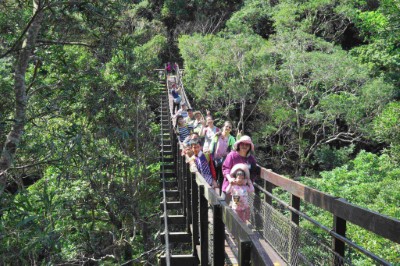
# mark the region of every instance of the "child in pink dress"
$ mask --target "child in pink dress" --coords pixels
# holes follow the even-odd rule
[[[254,193],[254,187],[250,179],[250,175],[249,170],[247,165],[241,163],[235,165],[232,169],[230,175],[235,178],[235,182],[227,186],[226,192],[232,194],[232,200],[230,203],[231,208],[233,209],[242,220],[244,222],[250,219],[250,208],[248,198],[250,193]]]

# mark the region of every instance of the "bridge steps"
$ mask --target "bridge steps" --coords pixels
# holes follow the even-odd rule
[[[186,216],[182,215],[169,215],[167,216],[168,222],[168,224],[177,225],[181,225],[186,223]],[[163,215],[162,217],[161,215],[160,219],[162,226],[164,223]]]
[[[170,258],[171,265],[178,266],[183,266],[198,265],[197,260],[197,258],[192,255],[171,255]],[[161,265],[166,265],[166,261],[165,256],[161,256]]]
[[[163,214],[159,217],[162,230],[160,236],[162,244],[169,248],[169,252],[162,255],[159,261],[160,265],[167,265],[166,255],[168,255],[168,260],[170,265],[198,265],[198,257],[193,255],[192,234],[189,228],[188,219],[184,210],[184,205],[182,191],[182,186],[186,186],[186,184],[179,184],[176,173],[176,161],[174,161],[174,155],[175,135],[171,134],[172,122],[170,118],[170,110],[169,103],[172,97],[166,93],[165,89],[161,90],[160,127],[161,125],[160,161],[162,161],[160,176],[160,182],[162,198],[160,205],[161,209],[164,210]]]
[[[166,192],[166,197],[169,198],[179,198],[179,197],[180,194],[178,190],[168,190],[164,191]],[[162,192],[163,191],[159,192],[162,193]]]
[[[167,180],[165,183],[165,188],[168,189],[176,189],[177,187],[177,181],[175,180]],[[166,173],[163,175],[172,174],[173,174],[174,177],[176,175],[172,173]],[[162,185],[162,182],[161,183]]]
[[[178,201],[168,201],[166,202],[167,206],[167,209],[170,210],[182,209],[183,205],[182,202]],[[161,202],[160,203],[160,207],[161,209],[164,203],[164,201],[163,201]]]
[[[169,232],[169,235],[168,233],[170,243],[192,243],[192,235],[191,233],[183,232]],[[161,240],[164,245],[165,243],[165,232],[161,233]]]

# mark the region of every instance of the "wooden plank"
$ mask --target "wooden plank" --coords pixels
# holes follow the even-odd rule
[[[169,172],[165,172],[164,175],[165,178],[168,178],[175,177],[175,173]],[[160,178],[162,178],[163,174],[164,173],[160,173]]]
[[[176,266],[187,266],[198,265],[198,261],[197,258],[192,255],[171,255],[170,258],[171,265]],[[165,264],[166,266],[166,259],[164,255],[160,257],[160,265],[164,266]]]
[[[165,188],[169,189],[174,188],[178,187],[177,186],[177,181],[173,180],[171,181],[165,181]],[[166,176],[168,173],[165,173]],[[172,173],[171,173],[171,174],[175,175]]]
[[[397,243],[400,243],[400,220],[395,219],[361,207],[352,204],[343,199],[329,195],[300,183],[277,174],[262,167],[261,172],[261,178],[262,178],[298,197],[343,219]]]
[[[168,215],[167,217],[169,226],[170,225],[185,224],[186,222],[186,217],[183,215]],[[164,216],[160,216],[161,225],[162,224],[164,224]]]
[[[168,190],[164,191],[166,192],[166,197],[172,197],[176,198],[179,197],[179,191],[177,190]],[[163,191],[160,191],[160,194],[163,195]]]
[[[167,205],[167,209],[171,210],[172,209],[181,209],[182,207],[182,202],[178,201],[171,201],[166,203]],[[160,202],[160,208],[164,208],[163,207],[164,202]]]
[[[192,236],[190,233],[184,232],[169,232],[168,236],[170,244],[171,243],[191,243],[192,241]],[[165,243],[165,232],[161,233],[161,239],[163,244]]]

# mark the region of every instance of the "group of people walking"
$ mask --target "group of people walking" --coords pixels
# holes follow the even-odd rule
[[[250,137],[238,132],[236,139],[232,133],[232,123],[226,120],[220,128],[214,125],[214,120],[210,112],[207,109],[205,119],[200,111],[195,111],[187,106],[182,100],[181,90],[176,83],[171,82],[170,86],[170,93],[173,99],[173,107],[172,112],[175,128],[175,132],[178,136],[182,152],[182,156],[187,156],[191,159],[188,160],[204,178],[207,183],[214,188],[221,197],[227,202],[243,221],[247,221],[250,217],[249,194],[254,192],[254,188],[253,183],[260,173],[260,169],[253,154],[254,150],[254,145]],[[175,99],[180,97],[179,108],[175,103]]]

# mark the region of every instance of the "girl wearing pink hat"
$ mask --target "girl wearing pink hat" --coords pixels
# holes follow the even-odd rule
[[[250,178],[250,173],[248,168],[246,164],[240,163],[234,166],[231,170],[230,175],[233,178],[235,178],[236,184],[229,184],[225,191],[231,195],[232,195],[233,200],[229,203],[232,208],[242,220],[244,222],[250,219],[250,207],[248,199],[249,195],[254,192],[254,187]]]
[[[233,167],[237,164],[244,164],[248,167],[250,174],[250,178],[253,183],[260,172],[260,168],[257,164],[255,157],[251,153],[251,151],[254,151],[254,144],[249,136],[243,135],[239,140],[235,142],[233,146],[233,150],[227,155],[225,160],[222,166],[222,170],[224,178],[222,186],[222,198],[226,200],[227,203],[229,203],[231,199],[231,193],[227,192],[227,188],[229,184],[236,185],[236,180],[231,175],[231,171]]]

